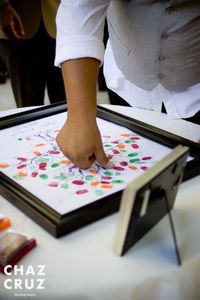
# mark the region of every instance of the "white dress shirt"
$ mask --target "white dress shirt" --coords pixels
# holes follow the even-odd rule
[[[92,57],[104,62],[104,70],[107,86],[114,91],[124,99],[132,106],[157,111],[161,111],[162,103],[164,103],[167,112],[170,118],[174,119],[191,117],[200,111],[200,83],[199,83],[180,92],[169,91],[164,88],[160,83],[150,91],[142,89],[132,83],[123,75],[114,59],[111,44],[108,42],[105,53],[104,51],[103,36],[104,23],[106,14],[110,0],[85,1],[77,0],[62,0],[56,17],[57,26],[57,39],[55,65],[59,66],[63,62],[67,60],[85,57]]]

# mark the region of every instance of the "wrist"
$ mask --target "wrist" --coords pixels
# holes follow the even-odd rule
[[[94,110],[88,109],[88,110],[84,108],[85,109],[78,109],[70,108],[72,109],[68,109],[68,118],[67,116],[68,121],[76,123],[78,125],[85,123],[91,124],[92,123],[96,123],[96,109]]]
[[[68,99],[68,117],[82,120],[86,119],[91,120],[95,120],[96,118],[96,109],[97,111],[96,103],[96,99],[95,95],[92,95],[91,97],[87,95],[88,96],[85,100],[85,97],[83,97],[77,98],[72,100]]]

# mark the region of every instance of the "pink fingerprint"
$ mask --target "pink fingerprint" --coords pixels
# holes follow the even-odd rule
[[[142,160],[149,160],[153,158],[150,156],[145,156],[147,157],[143,157]]]
[[[140,147],[136,144],[131,144],[131,147],[135,149],[139,148]]]
[[[52,150],[51,149],[50,154],[59,154],[61,152],[58,150]]]
[[[48,185],[51,187],[58,187],[58,183],[56,182],[50,182]]]
[[[39,169],[42,170],[46,170],[47,163],[43,162],[42,161],[39,165]]]
[[[17,157],[17,161],[18,159],[19,161],[24,162],[28,160],[27,158],[23,157]]]
[[[125,161],[123,161],[119,163],[121,164],[119,165],[123,166],[127,166],[129,164]]]
[[[89,191],[87,189],[84,189],[76,191],[77,196],[78,195],[81,195],[87,193]]]
[[[146,170],[149,168],[146,166],[142,166],[141,169],[145,171]]]
[[[121,152],[115,149],[114,149],[112,150],[114,154],[119,154]]]
[[[22,164],[18,166],[17,165],[17,169],[22,169],[26,167],[26,164]]]
[[[114,166],[113,169],[119,171],[123,171],[125,169],[123,167],[119,166]]]
[[[84,183],[84,181],[80,180],[75,180],[71,182],[74,184],[79,185],[83,185]]]
[[[38,173],[39,172],[32,172],[31,177],[37,177]]]

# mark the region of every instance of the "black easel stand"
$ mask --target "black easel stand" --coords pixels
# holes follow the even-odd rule
[[[177,259],[178,265],[181,266],[181,259],[179,250],[176,236],[175,228],[171,212],[169,203],[168,198],[165,191],[163,189],[164,193],[164,196],[166,208],[169,219],[171,230],[173,238],[174,245]]]

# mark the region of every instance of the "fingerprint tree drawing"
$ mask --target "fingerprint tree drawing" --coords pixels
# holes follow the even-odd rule
[[[62,153],[58,147],[56,141],[56,136],[62,124],[55,116],[43,121],[34,121],[29,124],[18,126],[15,131],[7,129],[6,135],[10,145],[13,145],[14,151],[4,149],[5,156],[5,160],[0,162],[0,168],[4,173],[39,197],[50,206],[62,213],[101,198],[107,195],[122,189],[132,180],[141,173],[144,172],[165,154],[166,150],[161,153],[156,149],[146,141],[146,139],[123,127],[113,124],[108,126],[109,122],[102,120],[98,120],[104,148],[106,155],[114,164],[113,169],[108,169],[102,168],[96,161],[92,166],[87,169],[80,169],[69,161]]]

